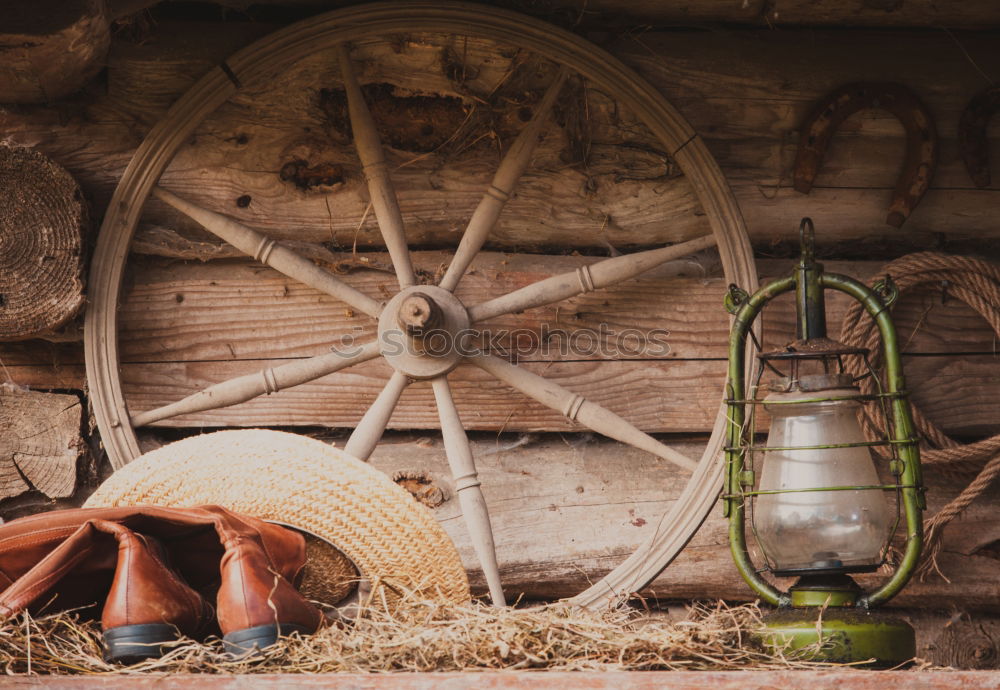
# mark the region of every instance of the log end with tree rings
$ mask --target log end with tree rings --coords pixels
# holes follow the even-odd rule
[[[34,149],[0,146],[0,340],[20,340],[50,336],[78,313],[84,302],[83,238],[88,224],[88,210],[79,186],[68,172]]]

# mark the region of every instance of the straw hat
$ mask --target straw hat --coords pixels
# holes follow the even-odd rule
[[[344,581],[357,579],[357,571],[376,590],[393,600],[407,590],[458,604],[470,600],[468,580],[455,546],[428,509],[379,470],[323,442],[290,433],[267,430],[229,430],[191,437],[147,453],[114,473],[85,503],[85,507],[142,505],[189,506],[215,504],[255,517],[297,528],[307,534],[307,563],[304,576],[304,593],[330,605],[347,592]]]

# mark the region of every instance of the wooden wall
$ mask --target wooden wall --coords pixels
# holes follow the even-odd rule
[[[720,163],[742,208],[765,278],[786,272],[800,216],[812,216],[829,267],[869,280],[885,262],[911,251],[940,250],[1000,259],[1000,173],[988,189],[975,189],[960,161],[955,137],[959,114],[969,99],[1000,73],[1000,32],[886,28],[934,25],[946,10],[916,2],[878,10],[869,2],[845,20],[842,3],[748,3],[750,18],[732,12],[740,3],[700,3],[695,11],[670,3],[631,3],[632,10],[670,28],[597,31],[594,16],[583,23],[588,36],[635,68],[688,118]],[[472,429],[506,582],[533,597],[573,593],[614,565],[652,530],[684,481],[642,454],[598,439],[481,374],[462,368],[452,378],[463,421]],[[294,358],[321,353],[344,336],[370,337],[374,324],[331,300],[236,255],[163,206],[149,203],[133,250],[121,314],[122,374],[132,412],[157,407],[218,381]],[[392,284],[353,153],[335,119],[337,81],[332,60],[317,55],[270,84],[248,88],[202,125],[163,177],[163,186],[293,244],[371,296],[382,297]],[[720,305],[726,284],[711,253],[671,265],[616,288],[500,320],[495,328],[576,330],[610,322],[619,328],[666,329],[669,352],[652,357],[564,356],[526,351],[520,363],[610,408],[642,428],[696,448],[714,419],[723,380],[727,318]],[[548,139],[497,234],[458,294],[473,303],[616,251],[679,241],[706,232],[706,221],[685,180],[640,132],[630,141],[593,137],[592,171],[557,164],[572,142],[565,123]],[[275,25],[241,21],[184,21],[156,11],[131,16],[113,41],[105,73],[74,97],[48,104],[0,106],[0,142],[38,148],[75,174],[99,218],[134,149],[172,101],[206,70]],[[996,334],[970,309],[938,286],[907,296],[897,310],[913,401],[950,433],[975,438],[1000,431]],[[843,83],[859,80],[898,81],[916,92],[932,113],[942,140],[939,165],[929,193],[901,230],[882,223],[905,147],[902,126],[888,114],[876,110],[851,117],[836,136],[812,194],[802,195],[790,187],[799,122],[817,99]],[[431,277],[447,264],[448,252],[496,163],[496,146],[474,143],[445,157],[419,152],[419,128],[391,152],[419,271]],[[217,426],[298,426],[341,443],[383,384],[389,369],[376,362],[246,405],[168,420],[143,434],[146,444]],[[952,583],[934,577],[905,589],[898,604],[1000,609],[995,490],[950,530],[942,566]],[[449,495],[449,483],[429,385],[408,388],[373,462],[382,469],[426,471]],[[729,562],[722,520],[716,515],[649,591],[664,598],[749,596]],[[37,390],[85,392],[82,348],[71,331],[62,342],[34,341],[0,344],[2,372],[8,383]],[[364,82],[386,81],[429,96],[441,127],[452,121],[461,91],[419,40],[400,41],[395,59],[384,43],[361,45],[358,54],[384,60],[384,73],[362,72]],[[782,302],[768,315],[768,344],[779,345],[792,333],[793,308]],[[436,514],[474,565],[455,501],[447,500]],[[492,126],[501,141],[516,129],[515,105],[494,108]],[[940,506],[962,487],[930,472],[932,506]],[[324,166],[331,179],[312,187],[293,173]],[[463,46],[469,61],[497,53],[488,41]],[[999,117],[990,128],[992,159],[1000,162]],[[963,28],[977,23],[955,8],[945,24]],[[633,176],[614,176],[599,166],[624,161]],[[832,299],[829,323],[836,332],[845,303]],[[883,28],[829,28],[851,20]],[[770,29],[785,22],[818,26]],[[619,5],[591,2],[594,12]],[[432,74],[413,76],[418,62]]]

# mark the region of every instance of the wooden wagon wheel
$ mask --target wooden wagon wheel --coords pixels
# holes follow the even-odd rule
[[[92,266],[86,327],[86,362],[91,398],[102,439],[114,467],[120,467],[140,454],[134,428],[184,413],[222,407],[310,381],[383,354],[395,372],[349,438],[346,450],[365,460],[375,448],[405,387],[413,380],[431,380],[447,454],[462,510],[495,604],[504,603],[488,514],[467,438],[446,377],[457,366],[476,366],[531,398],[604,435],[652,453],[691,472],[687,486],[663,520],[664,527],[606,577],[571,601],[593,606],[646,586],[686,544],[712,508],[721,486],[723,427],[721,415],[699,463],[639,430],[614,413],[495,355],[470,352],[433,356],[420,352],[420,335],[432,327],[450,335],[485,319],[547,304],[624,281],[665,262],[714,245],[719,252],[727,281],[749,287],[756,284],[755,268],[740,211],[718,167],[698,135],[660,93],[616,59],[578,37],[536,20],[480,5],[421,1],[381,3],[331,12],[291,25],[241,50],[205,76],[180,98],[140,145],[116,189],[100,232]],[[117,310],[129,247],[144,204],[151,193],[247,255],[378,320],[380,337],[348,357],[336,352],[294,361],[220,383],[166,406],[130,416],[119,374]],[[351,126],[378,223],[398,279],[399,292],[384,304],[367,296],[303,256],[235,220],[193,204],[157,185],[163,171],[200,122],[241,88],[322,50],[336,56],[344,83]],[[556,276],[479,304],[463,305],[453,292],[484,242],[526,168],[566,78],[573,72],[626,105],[671,155],[691,184],[711,226],[711,235],[679,244],[600,261],[571,273]],[[352,64],[350,42],[397,33],[423,31],[486,38],[531,51],[561,66],[530,119],[507,152],[467,226],[451,263],[438,285],[418,285],[411,264],[401,214],[376,128]],[[410,346],[400,355],[379,344],[393,328],[405,332]]]

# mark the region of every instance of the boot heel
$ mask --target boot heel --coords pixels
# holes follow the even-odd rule
[[[231,632],[223,637],[225,652],[236,657],[246,656],[277,643],[279,637],[289,635],[294,632],[306,635],[309,631],[303,626],[292,624],[269,624]]]
[[[104,631],[103,636],[105,647],[105,660],[109,662],[131,664],[147,659],[161,657],[165,652],[163,645],[175,641],[178,637],[176,626],[157,623],[119,626]]]

